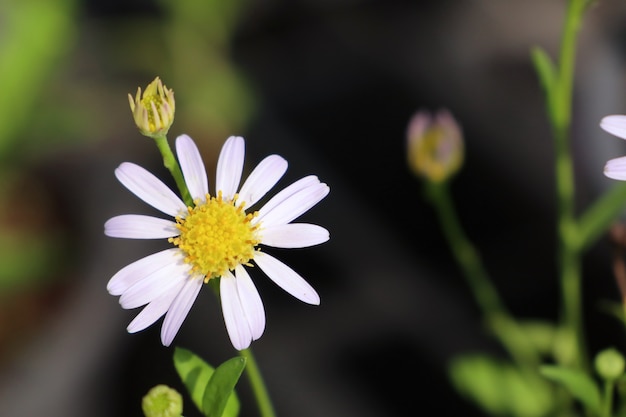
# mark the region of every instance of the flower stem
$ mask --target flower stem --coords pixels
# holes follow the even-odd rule
[[[539,359],[537,353],[520,327],[505,309],[495,288],[492,284],[483,266],[478,252],[465,234],[456,213],[449,191],[447,182],[438,183],[426,182],[426,192],[438,215],[439,221],[449,245],[474,295],[476,301],[481,309],[490,329],[506,348],[514,360],[521,366],[539,364]]]
[[[275,417],[276,415],[259,368],[250,348],[240,351],[240,355],[246,358],[246,366],[245,370],[252,388],[254,395],[256,399],[260,414],[263,417]]]
[[[604,384],[604,393],[602,413],[602,417],[611,417],[612,413],[613,403],[613,393],[615,382],[614,380],[606,380]]]
[[[164,165],[170,172],[173,177],[185,204],[188,206],[193,206],[193,201],[188,190],[180,167],[172,151],[166,136],[153,136],[156,144],[162,156]]]
[[[565,343],[571,344],[570,349],[572,356],[564,359],[572,366],[583,367],[584,345],[582,323],[580,242],[577,223],[574,216],[574,188],[573,161],[570,153],[569,134],[571,119],[571,103],[574,73],[576,37],[584,10],[588,4],[588,0],[569,0],[566,19],[564,26],[559,60],[558,77],[548,91],[548,102],[552,104],[549,113],[555,144],[555,171],[557,194],[558,216],[559,262],[562,297],[562,319],[566,337]]]

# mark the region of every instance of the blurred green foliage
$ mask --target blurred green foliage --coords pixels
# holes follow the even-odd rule
[[[156,0],[157,14],[154,9],[107,15],[92,14],[82,8],[87,4],[74,0],[5,0],[0,3],[0,151],[0,295],[35,285],[56,277],[63,262],[66,234],[41,224],[48,218],[53,196],[38,195],[47,191],[41,184],[32,184],[39,208],[33,201],[21,202],[30,206],[26,216],[15,214],[16,199],[27,197],[20,189],[25,178],[32,182],[29,172],[39,162],[55,156],[61,149],[136,134],[126,96],[158,75],[177,95],[177,111],[173,134],[188,133],[207,151],[211,151],[229,135],[242,133],[254,110],[254,98],[244,76],[231,60],[230,45],[246,3],[242,0],[228,1],[176,1]]]

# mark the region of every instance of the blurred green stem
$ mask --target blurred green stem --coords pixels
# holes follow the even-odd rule
[[[240,351],[240,355],[246,358],[247,361],[245,370],[247,374],[255,396],[261,417],[275,417],[275,412],[261,374],[260,370],[250,348]]]
[[[555,144],[555,170],[558,212],[558,260],[560,272],[562,303],[562,322],[566,336],[564,342],[570,344],[571,357],[567,358],[568,364],[577,367],[584,367],[585,347],[582,324],[581,281],[581,254],[578,229],[574,216],[574,186],[573,163],[570,151],[570,132],[573,82],[575,62],[576,38],[582,17],[588,2],[584,0],[569,0],[566,18],[563,30],[558,69],[552,84],[546,86],[548,112]]]
[[[450,194],[447,182],[438,183],[430,182],[425,182],[426,194],[437,213],[440,225],[451,249],[472,291],[476,301],[480,307],[490,329],[506,348],[513,359],[521,366],[535,365],[539,363],[538,354],[518,324],[505,309],[496,290],[492,284],[483,266],[478,252],[466,236],[456,213]]]
[[[604,397],[602,403],[602,417],[612,417],[613,400],[615,381],[613,380],[606,380],[604,384]]]

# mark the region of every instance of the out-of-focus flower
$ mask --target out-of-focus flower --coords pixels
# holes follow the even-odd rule
[[[265,326],[265,312],[259,294],[245,268],[253,262],[284,290],[304,302],[317,305],[320,301],[318,294],[302,277],[285,264],[260,249],[259,245],[283,248],[299,248],[321,244],[329,239],[329,231],[318,225],[292,222],[322,200],[329,193],[329,187],[315,176],[304,177],[277,193],[257,211],[249,211],[279,180],[287,170],[287,162],[279,155],[270,155],[260,162],[239,189],[244,163],[244,140],[240,137],[230,137],[224,144],[218,159],[216,178],[216,194],[210,195],[205,168],[197,147],[190,137],[181,134],[176,141],[176,149],[184,179],[194,202],[194,207],[189,207],[161,181],[142,167],[128,162],[122,164],[114,171],[121,183],[138,197],[155,208],[173,217],[175,221],[140,215],[123,215],[112,218],[105,223],[105,234],[112,237],[146,239],[165,238],[176,247],[150,255],[127,266],[112,277],[107,287],[111,295],[120,295],[120,303],[125,310],[147,305],[128,326],[128,332],[137,332],[151,325],[165,314],[161,332],[162,344],[170,345],[196,298],[203,283],[220,277],[220,297],[226,327],[233,346],[239,350],[246,348],[263,334]]]
[[[421,110],[417,112],[410,120],[407,133],[407,150],[409,167],[418,175],[436,183],[447,180],[459,170],[462,164],[464,155],[462,132],[459,126],[451,114],[446,110],[440,110],[433,117],[429,112]]]
[[[166,135],[173,122],[175,113],[175,107],[174,92],[163,84],[159,77],[156,77],[154,81],[150,83],[142,94],[139,86],[134,100],[130,93],[128,96],[131,109],[136,124],[142,134],[149,137],[162,136]]]
[[[151,388],[148,392],[142,399],[142,409],[145,417],[181,417],[183,410],[183,402],[182,395],[174,389],[162,384]]]
[[[609,133],[626,140],[626,115],[611,115],[603,118],[600,123],[600,127]],[[605,164],[604,171],[604,175],[612,179],[626,181],[626,157],[621,157],[619,158],[611,159]]]

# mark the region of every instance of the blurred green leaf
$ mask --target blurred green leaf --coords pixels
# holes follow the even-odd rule
[[[581,216],[579,220],[579,244],[582,249],[590,247],[602,234],[606,232],[611,225],[624,211],[626,204],[626,184],[616,184],[596,200]]]
[[[48,1],[44,0],[34,0],[26,2],[18,1],[0,2],[1,27],[0,46],[0,91],[0,110],[0,157],[8,152],[18,139],[20,129],[27,125],[38,97],[51,75],[54,68],[61,63],[61,58],[65,54],[75,38],[75,23],[72,18],[75,8],[75,0]]]
[[[527,321],[519,323],[523,332],[528,338],[532,344],[541,355],[552,355],[557,334],[557,328],[553,323],[542,321]]]
[[[39,234],[0,231],[0,293],[11,291],[38,284],[55,277],[54,275],[62,261],[65,254],[60,236]]]
[[[539,47],[535,47],[531,49],[531,58],[537,72],[541,84],[546,93],[550,95],[554,84],[555,76],[555,70],[551,59],[543,49]]]
[[[621,303],[609,300],[603,300],[598,303],[599,310],[603,312],[612,316],[618,320],[624,325],[626,326],[626,321],[625,306]]]
[[[194,403],[203,414],[208,416],[204,408],[205,395],[212,377],[215,373],[215,369],[195,354],[187,349],[176,347],[174,353],[174,365],[181,379],[185,385]],[[231,388],[230,394],[222,415],[225,417],[234,417],[238,415],[240,407],[239,401],[236,394]],[[225,371],[221,371],[217,378],[218,383],[226,379],[222,374],[224,372],[227,377],[230,373],[230,364]]]
[[[565,387],[570,394],[584,405],[589,410],[597,414],[601,413],[601,400],[600,391],[595,381],[588,375],[582,371],[553,365],[545,365],[540,367],[540,373],[550,380],[558,383]]]
[[[521,371],[508,362],[500,361],[480,354],[457,357],[452,360],[449,366],[449,376],[454,386],[462,395],[471,400],[490,414],[497,415],[507,415],[519,417],[538,417],[547,415],[554,405],[549,385],[536,373],[529,370]]]

